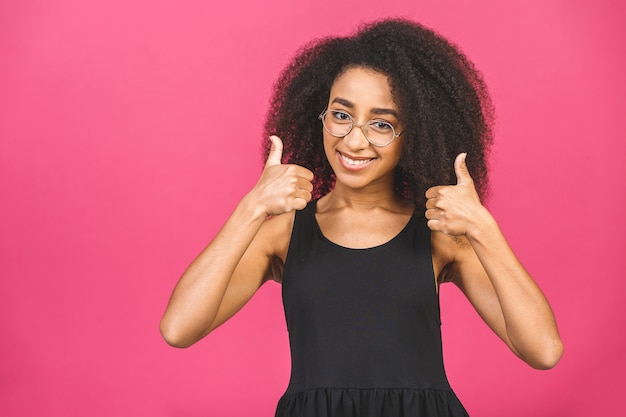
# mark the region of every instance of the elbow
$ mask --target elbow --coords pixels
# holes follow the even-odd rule
[[[195,341],[185,336],[185,334],[181,331],[180,327],[174,325],[164,318],[160,321],[160,331],[161,335],[167,344],[173,347],[178,348],[187,348],[191,346]]]
[[[563,345],[561,340],[558,339],[553,341],[542,349],[542,351],[534,357],[532,361],[528,361],[529,365],[534,368],[540,370],[548,370],[554,368],[560,360],[563,354]]]

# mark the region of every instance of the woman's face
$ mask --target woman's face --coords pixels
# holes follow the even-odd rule
[[[331,88],[327,109],[338,117],[346,119],[347,115],[351,116],[355,125],[348,135],[342,138],[335,137],[323,128],[324,147],[327,158],[336,176],[336,187],[345,185],[350,188],[359,189],[372,185],[380,185],[393,187],[394,171],[400,159],[402,148],[402,137],[396,137],[389,145],[382,147],[372,145],[366,138],[362,129],[356,126],[365,124],[371,119],[391,124],[397,133],[402,131],[399,121],[399,111],[393,100],[387,76],[368,68],[358,67],[348,69],[337,78]]]

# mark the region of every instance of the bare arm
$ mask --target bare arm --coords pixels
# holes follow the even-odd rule
[[[493,217],[480,203],[462,156],[458,156],[455,165],[458,181],[456,186],[433,187],[427,193],[428,198],[426,215],[431,230],[446,233],[433,233],[433,242],[450,261],[442,272],[442,279],[455,282],[485,321],[511,349],[516,354],[530,365],[539,369],[547,369],[555,366],[562,354],[563,348],[553,313],[543,293],[519,261],[506,241]],[[459,236],[454,239],[445,235]]]
[[[303,209],[311,198],[313,174],[305,168],[293,165],[281,165],[282,144],[278,138],[272,138],[273,146],[259,182],[242,200],[214,239],[191,264],[177,283],[161,321],[161,333],[169,344],[179,347],[187,347],[199,340],[232,316],[250,299],[266,279],[279,279],[281,261],[278,256],[278,250],[289,238],[289,226],[293,218],[292,212],[296,209]]]

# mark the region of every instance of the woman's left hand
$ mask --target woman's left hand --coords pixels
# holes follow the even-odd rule
[[[439,231],[449,235],[459,236],[464,235],[468,236],[472,234],[485,216],[490,216],[482,204],[474,186],[474,182],[469,173],[465,161],[467,153],[461,153],[455,158],[454,167],[457,179],[457,185],[439,186],[432,187],[425,192],[427,198],[425,215],[428,220],[428,227],[433,231]]]
[[[466,154],[462,153],[455,158],[454,167],[457,179],[457,185],[431,187],[427,192],[426,215],[430,229],[454,236],[464,236],[469,244],[459,244],[457,239],[442,239],[438,233],[435,240],[438,253],[448,252],[449,257],[440,282],[452,281],[461,289],[484,320],[515,354],[537,369],[550,369],[560,360],[563,348],[552,311],[544,295],[510,248],[493,217],[481,203],[465,163]]]

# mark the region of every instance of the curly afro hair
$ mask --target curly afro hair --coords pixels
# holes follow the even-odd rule
[[[487,156],[492,140],[492,107],[486,86],[480,74],[460,50],[441,36],[417,23],[402,19],[387,19],[366,24],[358,29],[354,35],[346,37],[332,37],[315,40],[303,47],[281,74],[276,84],[264,127],[265,139],[263,146],[265,159],[270,149],[269,135],[278,135],[284,143],[283,162],[304,166],[315,174],[313,195],[316,199],[330,192],[336,179],[324,153],[322,126],[318,117],[327,104],[331,88],[336,78],[349,68],[364,67],[383,73],[388,77],[394,100],[400,112],[404,141],[401,159],[396,169],[396,193],[420,206],[425,205],[425,190],[436,185],[454,184],[456,180],[453,165],[456,154],[467,152],[467,164],[479,194],[484,200],[488,190]]]

